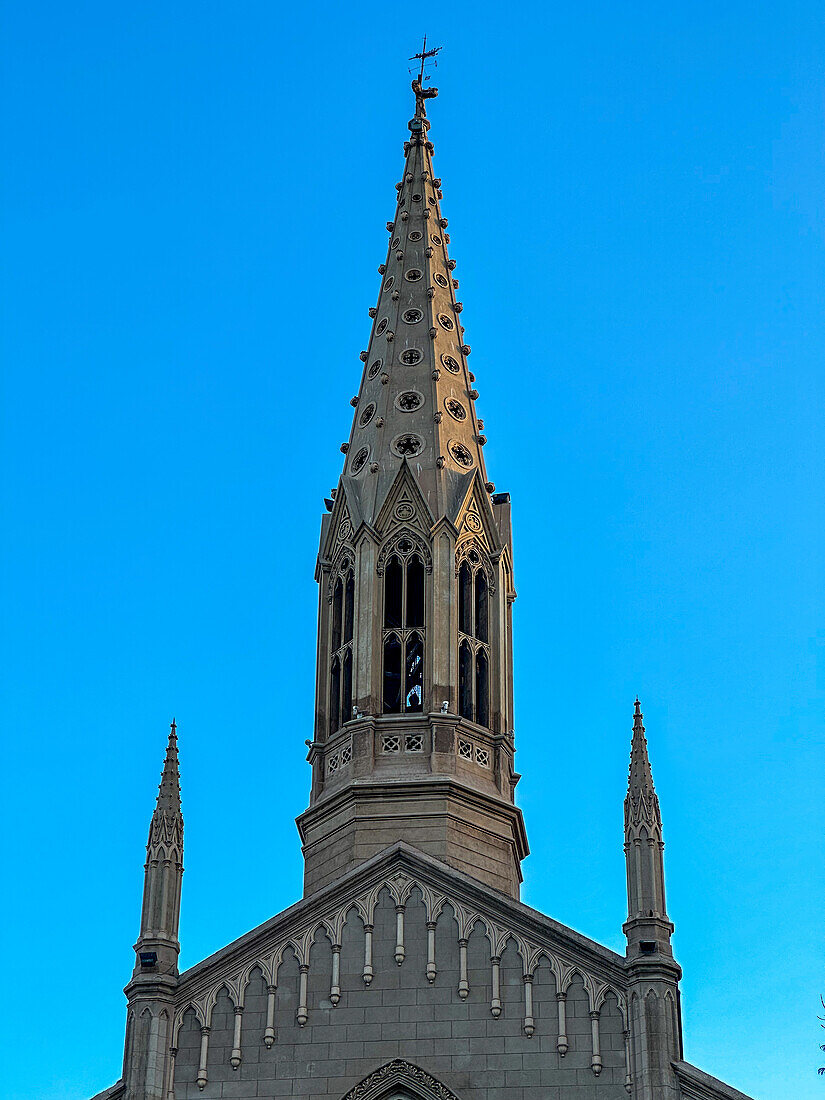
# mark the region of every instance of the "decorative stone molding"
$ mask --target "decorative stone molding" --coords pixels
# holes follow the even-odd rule
[[[479,534],[469,534],[460,541],[456,551],[455,562],[455,575],[458,576],[462,563],[467,561],[472,569],[482,568],[486,576],[489,590],[491,594],[495,592],[496,586],[496,573],[490,560],[488,549]]]
[[[460,1100],[457,1096],[444,1085],[418,1066],[397,1058],[372,1073],[346,1094],[343,1100],[378,1100],[391,1094],[391,1090],[398,1088],[407,1088],[423,1100]]]
[[[403,560],[415,553],[420,556],[424,565],[426,573],[431,574],[433,568],[431,551],[426,541],[420,532],[406,524],[394,530],[390,536],[384,542],[379,553],[376,567],[376,571],[379,576],[383,576],[387,560],[396,552]]]
[[[437,974],[435,949],[437,924],[448,906],[455,919],[460,974],[455,996],[464,1001],[469,995],[468,946],[475,929],[481,929],[489,944],[491,972],[490,1014],[497,1019],[502,1014],[500,960],[511,942],[521,960],[524,989],[523,1030],[528,1038],[534,1033],[533,984],[537,970],[546,967],[554,976],[558,1007],[558,1051],[563,1057],[569,1048],[566,1033],[566,997],[574,980],[581,979],[591,1020],[592,1046],[591,1068],[597,1075],[601,1070],[598,1029],[599,1017],[609,993],[615,997],[628,1043],[630,1026],[625,993],[614,984],[599,978],[577,960],[560,955],[559,951],[428,884],[415,874],[401,869],[382,876],[368,887],[312,918],[310,922],[285,932],[276,944],[263,945],[242,967],[212,973],[200,991],[184,990],[176,1011],[170,1046],[176,1048],[184,1015],[191,1008],[207,1044],[213,1010],[222,990],[226,991],[236,1013],[235,1030],[240,1033],[245,994],[255,969],[260,970],[268,993],[266,1023],[261,1039],[268,1048],[276,1041],[275,997],[279,969],[288,951],[293,953],[299,969],[298,1025],[304,1027],[312,1012],[305,992],[312,963],[312,947],[319,933],[326,936],[331,946],[330,1001],[336,1006],[340,998],[340,956],[344,926],[354,912],[364,927],[363,981],[369,987],[374,977],[373,952],[375,916],[382,892],[386,890],[395,913],[394,956],[397,965],[409,965],[404,948],[405,914],[414,890],[418,892],[423,903],[427,937],[427,959],[421,978],[431,985]],[[371,1075],[359,1088],[371,1080],[377,1089],[380,1080]],[[368,1097],[379,1093],[365,1092],[347,1094]],[[233,1034],[233,1052],[242,1050]],[[424,1091],[421,1095],[443,1095]]]

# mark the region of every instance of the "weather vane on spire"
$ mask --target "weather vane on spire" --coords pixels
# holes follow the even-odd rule
[[[438,89],[434,87],[424,88],[424,82],[430,79],[429,74],[425,74],[425,65],[430,58],[434,59],[433,63],[437,67],[436,56],[443,47],[439,46],[428,50],[426,34],[423,39],[422,51],[412,56],[409,60],[420,60],[420,70],[417,76],[412,80],[412,86],[416,99],[416,115],[420,117],[426,117],[426,112],[424,104],[425,99],[435,98],[438,94]]]

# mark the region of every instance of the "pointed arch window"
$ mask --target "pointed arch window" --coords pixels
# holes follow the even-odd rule
[[[384,568],[383,671],[383,710],[385,714],[422,712],[424,704],[425,602],[425,565],[409,539],[402,539]]]
[[[330,737],[347,721],[352,717],[353,675],[354,602],[355,598],[354,573],[349,559],[345,558],[341,564],[341,569],[333,587],[332,607],[330,633],[330,654],[328,732]]]
[[[488,728],[491,726],[490,692],[490,588],[486,571],[479,552],[472,548],[461,561],[457,571],[458,583],[458,618],[459,638],[458,661],[459,687],[459,712],[461,716]]]

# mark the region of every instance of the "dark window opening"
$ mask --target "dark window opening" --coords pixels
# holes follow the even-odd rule
[[[491,656],[489,647],[491,603],[489,584],[480,552],[471,546],[459,567],[458,576],[459,675],[458,706],[460,715],[488,728],[491,722]]]
[[[332,661],[330,673],[330,698],[329,727],[330,735],[334,734],[340,726],[340,666],[338,658],[336,656]]]
[[[486,577],[483,571],[479,570],[475,577],[475,636],[479,641],[488,642],[488,590]]]
[[[387,565],[385,573],[385,602],[384,623],[385,627],[400,627],[402,623],[402,599],[403,571],[401,563],[397,557],[392,557]]]
[[[405,686],[404,709],[408,712],[421,712],[423,708],[423,641],[419,633],[412,633],[407,640],[405,668]]]
[[[348,721],[352,716],[352,652],[349,648],[345,654],[343,661],[342,670],[341,704],[342,704],[342,723]]]
[[[425,567],[421,556],[413,551],[415,546],[409,538],[399,540],[398,550],[390,559],[385,568],[384,599],[384,713],[421,713],[424,709],[424,636],[425,614]]]
[[[344,625],[343,636],[343,640],[345,644],[352,641],[353,635],[354,605],[354,577],[351,571],[346,578],[344,601],[344,614],[343,619]]]
[[[476,720],[480,725],[489,726],[489,690],[488,659],[484,649],[479,649],[476,655]]]
[[[330,664],[328,706],[328,736],[333,736],[352,716],[353,678],[354,598],[355,583],[350,559],[344,559],[341,567],[344,572],[337,577],[333,590],[330,636]]]
[[[459,712],[462,717],[472,720],[473,716],[473,685],[472,681],[473,671],[473,662],[470,647],[467,642],[462,642],[459,651]]]
[[[407,594],[406,609],[407,613],[405,625],[409,627],[424,627],[424,578],[425,574],[424,565],[417,556],[413,556],[410,560],[407,567]]]
[[[472,635],[472,575],[469,567],[466,562],[461,565],[459,573],[459,629],[463,634]]]
[[[343,591],[342,582],[340,577],[335,584],[333,601],[332,620],[332,652],[336,651],[341,647],[342,627],[342,613]]]
[[[401,709],[401,640],[393,633],[384,642],[384,674],[383,705],[384,713],[399,713]]]

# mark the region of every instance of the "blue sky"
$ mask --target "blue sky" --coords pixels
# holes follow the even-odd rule
[[[687,1059],[757,1097],[821,1096],[822,870],[825,656],[823,565],[825,174],[822,6],[812,3],[518,5],[456,2],[410,20],[410,6],[56,2],[9,3],[3,18],[3,667],[7,905],[4,1097],[82,1100],[119,1076],[125,999],[139,917],[143,852],[170,717],[178,719],[187,830],[181,961],[187,966],[297,899],[302,867],[294,817],[305,807],[309,781],[303,746],[312,726],[316,596],[313,572],[323,497],[337,480],[374,299],[411,105],[407,61],[424,31],[444,47],[430,118],[486,429],[489,474],[514,500],[518,787],[533,852],[525,864],[525,901],[620,951],[625,910],[621,822],[634,694],[640,693],[664,818],[669,905],[681,964]]]

